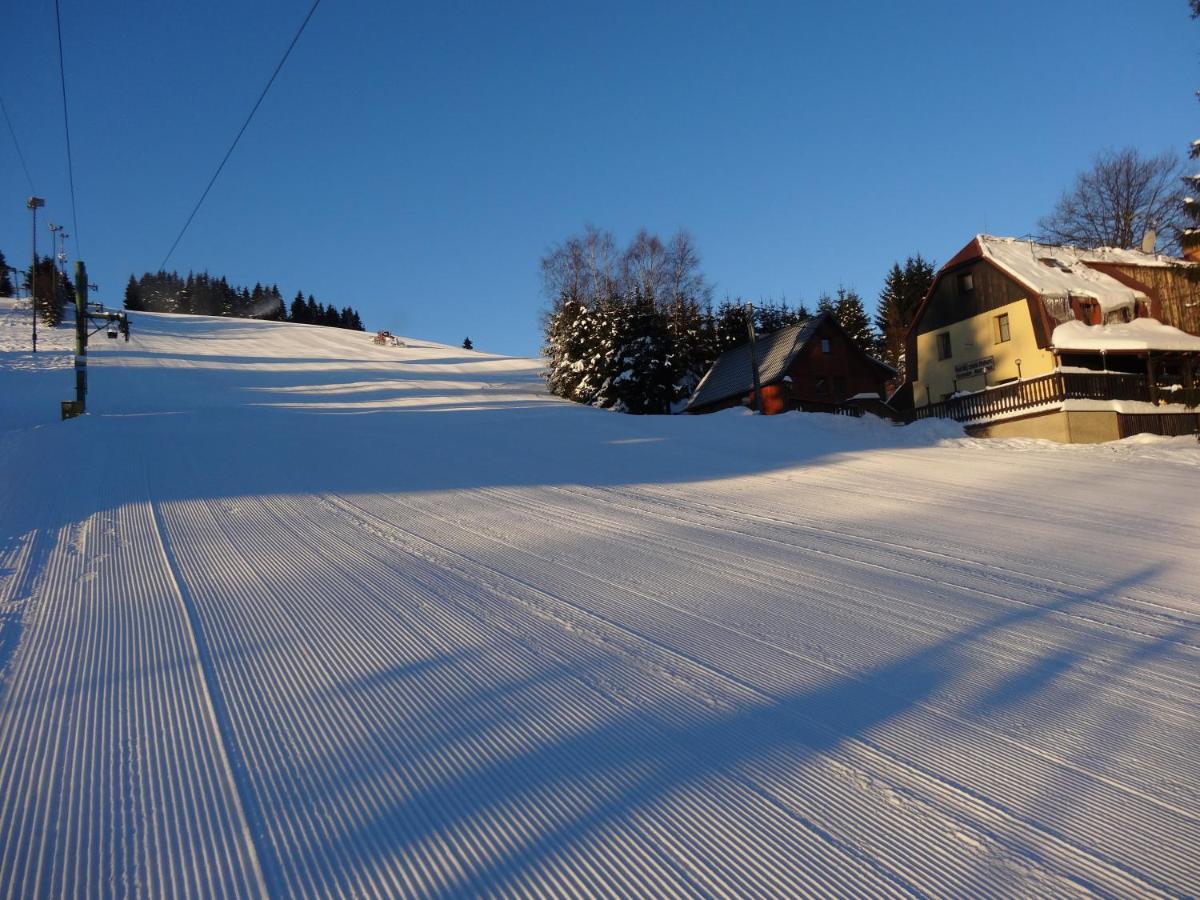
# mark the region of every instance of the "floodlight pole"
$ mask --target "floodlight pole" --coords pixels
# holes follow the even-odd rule
[[[48,227],[51,233],[52,250],[51,259],[52,298],[51,303],[57,309],[58,302],[57,285],[58,281],[57,250],[57,235],[62,227],[52,223],[48,223]]]
[[[749,348],[753,379],[753,388],[752,409],[756,412],[761,412],[761,392],[759,370],[756,348],[756,336],[754,326],[752,303],[748,302],[745,306],[749,339]]]
[[[38,208],[44,207],[45,203],[44,199],[32,195],[27,201],[27,208],[31,210],[32,216],[32,266],[30,272],[30,289],[32,320],[32,352],[36,354],[37,350],[37,325],[36,280],[37,259],[36,244],[37,227],[36,225]]]

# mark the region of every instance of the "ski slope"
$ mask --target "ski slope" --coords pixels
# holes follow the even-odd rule
[[[565,404],[543,393],[536,363],[414,341],[406,348],[374,347],[366,335],[310,326],[135,314],[131,343],[92,339],[90,415],[62,424],[56,404],[72,395],[68,328],[43,334],[37,360],[26,353],[27,314],[0,300],[0,796],[0,896],[1035,896],[1185,896],[1200,893],[1200,449],[1188,438],[1086,447],[966,439],[942,422],[904,428],[822,415],[631,417]]]

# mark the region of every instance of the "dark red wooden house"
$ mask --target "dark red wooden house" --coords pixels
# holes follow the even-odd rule
[[[772,414],[794,409],[828,410],[857,395],[874,394],[881,398],[887,397],[887,383],[897,375],[894,369],[869,355],[850,338],[832,315],[825,313],[756,339],[755,345],[764,414]],[[750,403],[753,395],[753,372],[749,341],[720,355],[685,406],[688,413],[706,413]]]

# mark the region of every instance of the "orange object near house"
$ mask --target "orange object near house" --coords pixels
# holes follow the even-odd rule
[[[765,415],[774,415],[788,411],[790,396],[789,383],[776,383],[761,387],[761,412]]]

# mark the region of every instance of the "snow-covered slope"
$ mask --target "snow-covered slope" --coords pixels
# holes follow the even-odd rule
[[[131,343],[94,341],[89,416],[61,424],[56,403],[72,395],[68,330],[45,334],[38,361],[24,351],[26,319],[0,304],[0,828],[0,895],[760,895],[1184,895],[1200,891],[1200,448],[1185,439],[1085,447],[966,440],[938,422],[905,429],[829,416],[630,417],[567,405],[543,394],[535,363],[426,344],[377,348],[362,334],[295,325],[136,315]]]

